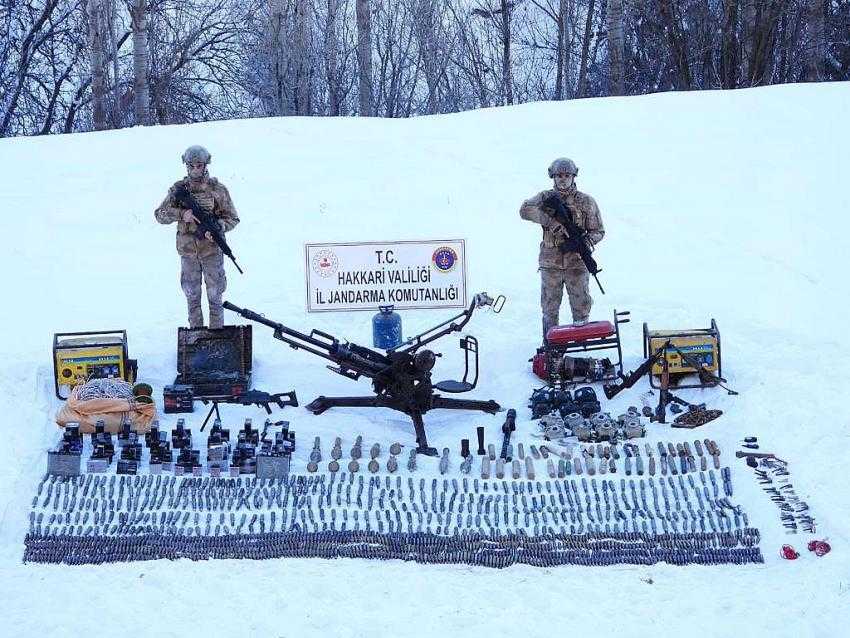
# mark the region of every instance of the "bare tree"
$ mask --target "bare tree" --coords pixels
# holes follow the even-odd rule
[[[0,136],[69,132],[150,123],[181,123],[233,117],[303,114],[406,116],[536,100],[694,88],[728,88],[784,82],[850,79],[850,0],[660,0],[646,3],[621,0],[213,0],[0,0]]]
[[[130,13],[133,43],[133,84],[134,106],[134,117],[136,125],[147,125],[151,123],[150,112],[149,77],[149,55],[147,31],[148,27],[148,0],[129,0],[128,9]]]
[[[102,0],[104,13],[108,50],[108,58],[111,62],[111,76],[109,84],[109,93],[111,105],[109,112],[110,128],[117,128],[121,127],[122,114],[120,74],[120,64],[116,29],[118,5],[117,0]]]
[[[104,64],[105,57],[104,52],[104,25],[105,21],[103,0],[87,0],[87,10],[89,30],[92,99],[93,103],[92,121],[95,130],[103,130],[107,128],[105,101]]]
[[[500,0],[500,5],[501,9],[499,13],[501,18],[502,50],[502,75],[503,91],[507,104],[513,104],[513,89],[511,51],[511,12],[513,8],[513,4],[507,0]]]
[[[473,8],[472,15],[490,20],[498,28],[500,54],[499,58],[500,70],[500,84],[502,103],[507,104],[514,104],[511,47],[512,34],[511,21],[511,14],[515,6],[514,2],[510,0],[499,0],[498,8],[481,5]]]
[[[555,100],[572,98],[571,84],[573,32],[572,24],[573,4],[572,0],[559,0],[557,25],[558,27],[556,77]]]
[[[236,92],[239,86],[239,75],[243,70],[240,57],[239,38],[247,18],[234,11],[235,0],[196,0],[190,5],[180,0],[160,0],[157,10],[150,13],[151,91],[151,103],[157,123],[181,123],[234,117],[244,112],[244,96]]]
[[[342,7],[340,0],[327,0],[323,42],[324,52],[325,73],[328,93],[328,114],[332,116],[339,116],[341,112],[341,104],[342,100],[339,73],[339,57],[340,53],[339,24]]]
[[[660,13],[667,37],[670,55],[674,69],[674,82],[676,90],[687,90],[691,88],[692,83],[686,43],[679,13],[679,8],[674,0],[659,0],[658,4]]]
[[[377,68],[373,79],[375,96],[373,106],[374,114],[386,117],[408,117],[413,111],[413,105],[420,69],[416,48],[416,38],[414,24],[409,5],[405,3],[387,1],[378,3],[372,28],[373,32]]]
[[[18,118],[21,99],[27,92],[27,87],[40,50],[51,37],[64,20],[57,20],[53,17],[59,4],[59,0],[46,0],[41,7],[32,6],[29,11],[19,17],[12,14],[11,9],[4,17],[7,36],[2,48],[2,59],[3,63],[0,67],[0,77],[2,81],[2,92],[0,92],[0,104],[2,116],[0,120],[0,136],[8,136],[12,131],[13,121]]]
[[[470,21],[466,18],[465,7],[460,9],[450,4],[447,9],[451,15],[459,43],[457,52],[451,59],[452,64],[458,69],[460,77],[464,78],[470,87],[470,91],[479,107],[490,107],[492,90],[489,84],[489,79],[492,75],[490,66],[487,60],[481,40],[475,32]],[[472,104],[477,104],[473,100]]]
[[[553,0],[542,2],[538,0],[532,0],[533,4],[541,10],[546,16],[552,20],[556,30],[556,37],[554,49],[555,65],[555,79],[554,100],[568,99],[573,95],[571,90],[573,33],[573,0],[557,0],[557,6],[554,5]],[[532,46],[540,46],[536,42],[532,42]]]
[[[372,45],[370,0],[355,0],[357,31],[358,88],[360,116],[373,116],[372,95]]]
[[[783,4],[776,0],[762,0],[756,7],[752,8],[756,3],[752,0],[747,0],[746,6],[749,12],[748,18],[754,21],[748,30],[750,35],[746,48],[749,53],[747,71],[748,84],[752,86],[757,86],[769,83],[774,65],[774,53],[778,23]]]
[[[825,17],[824,0],[804,0],[805,4],[806,39],[804,47],[804,64],[803,79],[807,81],[819,81],[824,79],[824,67],[826,59]]]
[[[591,40],[593,36],[593,24],[595,1],[589,0],[585,18],[585,26],[583,35],[578,78],[576,86],[576,97],[584,97],[587,93],[587,77],[589,58]]]
[[[427,87],[426,112],[430,114],[438,113],[438,87],[440,76],[440,56],[437,31],[437,0],[414,0],[413,10],[419,53],[423,68]]]
[[[295,68],[295,83],[296,91],[295,102],[297,115],[310,115],[310,88],[311,66],[310,36],[311,30],[311,9],[309,0],[297,0],[295,4],[295,38],[294,47],[296,59]]]
[[[722,31],[722,45],[720,59],[720,71],[721,87],[727,89],[737,88],[738,83],[740,60],[740,47],[738,34],[739,14],[739,2],[735,0],[723,0]]]
[[[624,40],[623,0],[608,0],[607,21],[607,35],[609,78],[609,94],[617,96],[625,94]]]
[[[285,0],[269,0],[269,34],[268,38],[270,50],[269,60],[270,66],[271,94],[271,103],[270,114],[279,115],[284,115],[289,113],[287,94],[287,68],[285,48],[286,34],[286,19]]]

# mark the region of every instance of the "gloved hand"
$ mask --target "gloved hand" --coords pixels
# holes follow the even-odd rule
[[[567,236],[567,232],[563,225],[558,222],[553,220],[548,226],[549,230],[558,237],[562,236],[565,237]]]
[[[551,194],[542,200],[543,205],[549,208],[556,209],[561,200],[554,194]]]
[[[176,187],[174,194],[174,198],[177,203],[184,207],[189,208],[191,207],[191,195],[184,185]]]
[[[560,245],[563,250],[569,252],[578,252],[581,244],[580,240],[569,238],[565,238],[563,242]]]

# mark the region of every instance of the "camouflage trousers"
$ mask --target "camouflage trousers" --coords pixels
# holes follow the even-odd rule
[[[209,327],[213,329],[221,328],[223,324],[223,318],[222,297],[227,285],[223,262],[223,254],[220,250],[212,254],[203,256],[181,256],[181,286],[186,296],[188,307],[188,318],[190,327],[202,327],[204,323],[202,307],[202,281],[206,283],[207,296],[209,304]]]
[[[589,273],[583,265],[576,268],[565,269],[555,268],[540,268],[541,278],[541,298],[543,337],[545,342],[545,336],[549,328],[559,324],[559,312],[562,301],[564,288],[566,288],[570,305],[573,321],[588,320],[593,301],[589,293]]]

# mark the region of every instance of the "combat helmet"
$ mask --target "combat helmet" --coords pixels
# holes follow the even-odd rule
[[[565,172],[576,176],[578,173],[578,168],[574,162],[570,159],[561,157],[554,160],[550,165],[548,169],[548,176],[553,179],[556,174]]]
[[[211,162],[211,155],[207,149],[199,145],[192,145],[183,153],[182,160],[185,165],[194,162],[198,162],[208,164]]]

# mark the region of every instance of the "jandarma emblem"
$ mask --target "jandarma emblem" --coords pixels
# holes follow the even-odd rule
[[[311,265],[314,272],[324,278],[329,277],[337,272],[339,264],[336,254],[330,250],[324,249],[315,254],[313,257]]]
[[[441,272],[446,273],[451,271],[455,266],[458,260],[458,256],[455,250],[450,247],[443,246],[435,250],[432,256],[432,261],[437,269]]]

